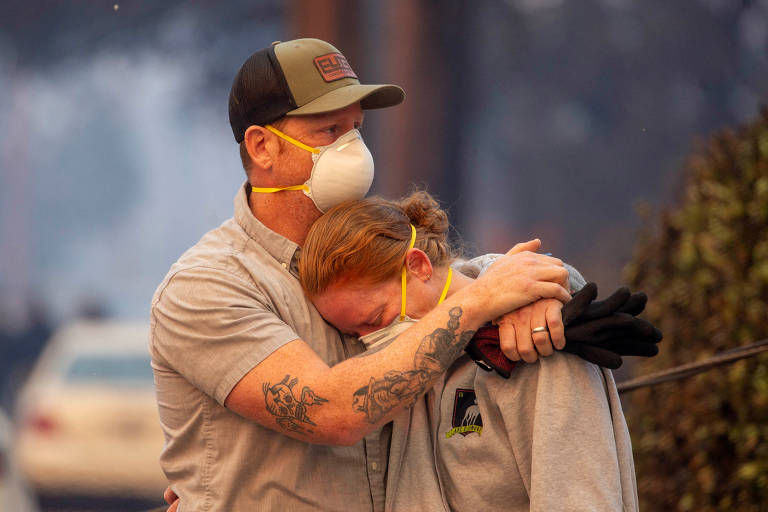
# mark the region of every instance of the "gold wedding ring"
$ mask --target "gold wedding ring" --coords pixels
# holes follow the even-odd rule
[[[531,333],[533,334],[541,332],[548,332],[548,328],[545,326],[539,326],[541,327],[536,327],[532,329]]]

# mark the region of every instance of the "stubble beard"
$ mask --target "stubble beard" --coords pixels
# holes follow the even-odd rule
[[[311,226],[322,214],[316,206],[313,200],[302,191],[284,191],[275,206],[280,209],[280,214],[289,218],[297,230],[303,232],[302,242]],[[290,158],[286,158],[280,163],[281,168],[276,170],[280,175],[285,176],[285,186],[297,185],[305,183],[309,179],[313,165],[310,158],[308,163],[301,153],[293,153]],[[287,151],[295,150],[298,152],[303,150],[291,147]]]

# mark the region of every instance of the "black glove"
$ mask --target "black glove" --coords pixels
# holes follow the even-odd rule
[[[643,311],[647,302],[647,296],[642,292],[632,294],[627,287],[622,287],[616,290],[611,296],[601,301],[594,301],[597,295],[597,284],[590,282],[572,296],[572,300],[562,308],[562,316],[564,324],[568,325],[575,322],[582,322],[607,316],[615,312],[625,313],[635,316]]]
[[[589,283],[574,295],[572,300],[563,307],[562,314],[565,327],[566,346],[563,350],[579,356],[586,360],[605,367],[615,369],[621,366],[622,362],[621,356],[627,355],[651,357],[658,353],[657,343],[662,339],[662,333],[649,322],[636,316],[644,310],[648,298],[643,292],[632,294],[627,287],[620,288],[607,298],[601,301],[593,301],[597,294],[597,286],[593,283]]]
[[[565,327],[566,344],[562,351],[571,353],[597,365],[613,369],[620,367],[622,363],[621,356],[628,355],[651,357],[658,353],[657,343],[662,339],[662,333],[649,322],[636,316],[644,310],[648,297],[643,293],[630,293],[629,288],[623,287],[602,301],[595,301],[597,294],[597,286],[593,283],[587,283],[562,310],[562,316]],[[498,327],[487,324],[477,331],[465,350],[477,362],[480,367],[489,371],[492,369],[507,379],[515,363],[506,358],[499,347]]]

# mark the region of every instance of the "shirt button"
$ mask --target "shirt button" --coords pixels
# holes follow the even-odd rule
[[[371,465],[371,469],[375,471],[376,470],[378,469],[378,464],[376,462],[372,462]]]
[[[282,263],[281,264],[284,269],[287,268],[287,264],[284,262]]]

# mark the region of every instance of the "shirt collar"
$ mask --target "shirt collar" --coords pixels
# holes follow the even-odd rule
[[[297,244],[264,226],[253,214],[248,203],[248,195],[247,190],[250,184],[246,182],[239,189],[234,199],[234,216],[236,221],[249,237],[261,245],[277,261],[298,278],[297,261],[300,249]]]

